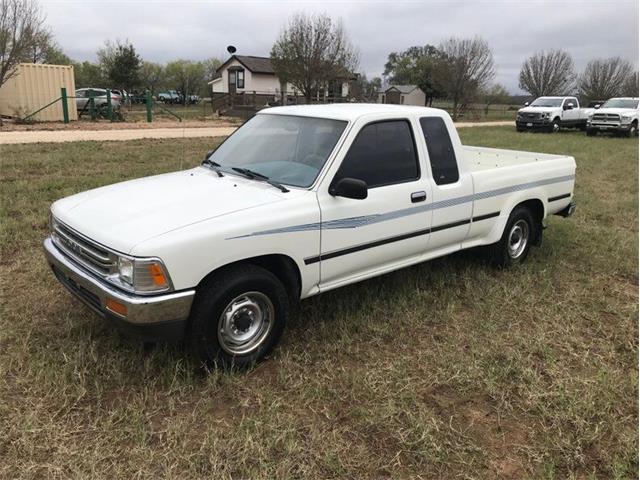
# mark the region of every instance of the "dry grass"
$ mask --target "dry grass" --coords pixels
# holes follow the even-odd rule
[[[47,269],[39,246],[47,231],[47,209],[53,200],[87,188],[195,164],[214,142],[207,139],[0,146],[1,176],[0,478],[317,478],[340,477],[503,478],[637,478],[638,321],[638,140],[587,137],[577,132],[554,135],[516,134],[511,127],[466,129],[461,132],[465,143],[572,154],[578,161],[577,214],[570,220],[551,218],[542,249],[535,249],[524,267],[502,272],[488,268],[475,252],[462,253],[306,300],[294,315],[281,344],[270,359],[248,373],[196,375],[179,348],[164,346],[148,349],[115,333],[63,291]]]

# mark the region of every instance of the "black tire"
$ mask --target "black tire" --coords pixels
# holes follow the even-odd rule
[[[529,208],[522,206],[518,206],[512,211],[506,224],[505,229],[501,238],[497,243],[489,246],[489,256],[492,264],[499,268],[507,268],[522,263],[526,258],[528,254],[532,243],[536,237],[540,226],[535,223],[534,218]],[[517,228],[523,233],[525,241],[524,245],[520,251],[520,246],[514,251],[516,244],[512,242],[515,238]],[[524,226],[526,224],[526,232],[523,232]]]
[[[525,130],[525,128],[523,127],[516,126],[517,133],[518,132],[524,132]]]
[[[253,365],[265,357],[278,342],[284,330],[289,310],[289,299],[283,285],[276,276],[264,268],[249,264],[242,264],[225,269],[205,280],[198,288],[191,313],[188,340],[190,352],[202,368],[245,368]],[[269,318],[267,329],[263,332],[258,330],[254,337],[256,343],[246,354],[239,351],[250,346],[240,347],[233,343],[233,335],[244,335],[253,329],[255,318],[262,320],[265,316]],[[272,309],[268,316],[263,313],[269,311],[269,301]],[[266,322],[255,323],[260,328]],[[228,338],[223,333],[227,327]],[[223,318],[225,310],[228,314]],[[262,309],[258,308],[262,302]]]
[[[631,125],[629,130],[626,132],[626,136],[629,137],[638,136],[638,125],[636,121],[633,121]]]
[[[560,131],[561,127],[560,120],[557,118],[555,118],[549,127],[549,132],[552,133],[557,133]]]
[[[586,135],[589,136],[596,136],[597,134],[597,130],[592,128],[587,128],[586,131]]]

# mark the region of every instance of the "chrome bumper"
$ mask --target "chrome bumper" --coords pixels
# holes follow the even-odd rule
[[[70,292],[102,317],[110,317],[130,325],[143,327],[165,322],[185,322],[188,318],[195,293],[195,289],[153,296],[142,296],[127,294],[99,280],[78,266],[61,252],[48,237],[44,242],[44,247],[46,258],[56,277]],[[126,316],[110,310],[106,306],[107,299],[114,300],[126,307]]]

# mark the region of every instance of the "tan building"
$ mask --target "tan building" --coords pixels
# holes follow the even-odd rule
[[[16,74],[6,81],[0,88],[0,115],[23,118],[45,106],[61,96],[61,88],[65,86],[68,97],[74,97],[75,91],[74,66],[22,63],[18,66]],[[62,101],[58,101],[31,117],[34,121],[63,121]],[[69,119],[74,120],[78,119],[75,99],[71,98],[67,100]]]
[[[426,95],[417,85],[393,85],[378,94],[378,103],[399,104],[405,105],[426,106]]]

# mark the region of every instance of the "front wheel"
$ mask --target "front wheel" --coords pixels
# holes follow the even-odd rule
[[[499,268],[507,268],[522,263],[526,258],[529,252],[532,242],[535,237],[535,229],[539,227],[535,223],[530,210],[524,206],[519,206],[514,209],[509,217],[500,241],[494,244],[489,247],[489,252],[492,263]]]
[[[555,118],[549,128],[550,133],[557,133],[559,132],[561,127],[559,119]]]
[[[201,366],[207,368],[218,366],[226,368],[251,366],[266,356],[278,342],[283,332],[287,317],[289,300],[284,286],[271,272],[258,266],[246,264],[229,268],[205,281],[198,289],[190,319],[189,341],[191,352]]]
[[[638,126],[636,122],[633,122],[630,127],[628,131],[626,133],[627,137],[631,137],[638,136]]]

